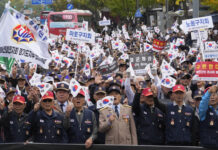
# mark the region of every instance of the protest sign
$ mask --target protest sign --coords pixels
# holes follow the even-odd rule
[[[217,81],[218,79],[218,62],[198,62],[197,64],[196,62],[196,66],[195,70],[196,74],[194,78],[196,80],[211,81]]]
[[[136,75],[145,75],[146,73],[145,66],[146,68],[147,64],[152,64],[153,62],[153,54],[152,52],[148,53],[149,52],[145,53],[139,54],[130,55],[129,58],[130,56],[130,61],[132,65],[133,70],[134,70]]]
[[[211,59],[218,58],[218,49],[209,50],[205,49],[203,52],[204,59]]]
[[[203,52],[204,59],[211,59],[218,58],[218,49],[217,45],[215,41],[207,41],[209,42],[205,42],[205,48]]]
[[[111,25],[111,21],[109,20],[101,20],[103,21],[99,21],[99,26],[104,26]]]
[[[200,34],[202,38],[203,41],[206,41],[208,38],[208,32],[205,30],[200,30]],[[192,31],[191,34],[191,39],[194,40],[198,40],[199,39],[199,35],[198,31]]]
[[[157,39],[155,39],[154,38],[153,43],[152,47],[153,45],[153,50],[158,51],[159,51],[163,50],[166,45],[166,41],[161,41]]]
[[[182,24],[180,26],[181,29],[187,32],[190,31],[198,30],[201,29],[212,28],[214,27],[212,18],[211,16],[207,16],[205,17],[194,18],[192,19],[182,20]]]
[[[78,41],[78,42],[82,41],[88,43],[95,43],[95,33],[93,32],[79,30],[67,29],[66,36],[66,40],[73,41]]]
[[[119,67],[117,62],[115,61],[114,61],[110,64],[108,64],[99,66],[98,71],[103,75],[105,75],[113,73],[118,71],[118,67]]]

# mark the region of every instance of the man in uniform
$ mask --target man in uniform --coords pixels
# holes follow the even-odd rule
[[[72,105],[72,103],[68,101],[69,99],[70,94],[69,85],[65,83],[60,83],[58,85],[57,83],[56,94],[57,101],[56,99],[55,104],[54,106],[56,107],[54,107],[57,112],[64,114],[66,111],[67,105]]]
[[[20,91],[22,96],[25,97],[26,100],[27,93],[26,88],[27,82],[25,76],[23,74],[19,74],[17,77],[17,87],[19,91]]]
[[[202,146],[210,148],[218,148],[218,113],[216,109],[218,104],[217,86],[215,85],[211,87],[210,87],[208,91],[203,96],[199,106],[200,127],[200,142]]]
[[[54,102],[54,96],[52,92],[50,91],[49,91],[41,98],[41,102],[36,104],[35,103],[34,109],[35,110],[31,111],[28,117],[28,121],[27,124],[33,138],[33,142],[46,143],[66,143],[67,141],[67,135],[65,130],[63,126],[63,119],[64,119],[62,115],[53,110]],[[40,103],[41,105],[41,110],[40,107]]]
[[[5,103],[6,107],[12,102],[14,95],[15,97],[16,89],[13,87],[9,87],[6,91]]]
[[[94,97],[96,103],[93,105],[89,107],[87,107],[95,113],[95,115],[97,123],[98,128],[99,126],[99,110],[97,108],[97,101],[100,100],[106,96],[106,90],[105,88],[101,86],[97,86],[95,89],[94,94],[93,98]],[[98,132],[98,134],[97,138],[94,142],[94,144],[104,144],[105,142],[105,137],[104,133],[102,133]]]
[[[81,144],[85,143],[86,148],[92,147],[91,146],[93,142],[97,137],[97,133],[98,129],[97,128],[97,123],[95,118],[95,114],[90,110],[84,107],[85,101],[85,94],[83,90],[80,90],[80,91],[76,97],[74,98],[73,99],[74,108],[72,110],[72,107],[68,106],[67,109],[65,116],[66,116],[65,123],[65,127],[67,130],[68,135],[69,139],[69,143],[81,143]]]
[[[7,111],[5,111],[1,119],[0,120],[0,124],[2,124],[4,128],[5,142],[25,142],[27,139],[29,135],[29,131],[27,130],[25,122],[26,122],[27,118],[27,114],[24,113],[24,110],[26,106],[25,98],[19,95],[18,95],[16,96],[15,96],[9,105]]]
[[[154,98],[156,98],[153,94],[150,88],[145,88],[141,93],[138,89],[134,99],[132,108],[134,115],[136,125],[138,140],[138,144],[141,145],[148,145],[155,144],[159,145],[164,144],[164,115],[158,108],[154,106]],[[140,102],[142,102],[143,101],[142,107],[141,105],[140,107]]]
[[[164,113],[166,118],[165,121],[166,130],[165,131],[166,144],[171,145],[195,145],[196,143],[196,129],[198,129],[197,124],[197,118],[191,106],[188,105],[184,103],[185,89],[183,85],[175,85],[172,89],[172,94],[174,98],[174,102],[171,104],[166,104],[160,103],[156,98],[155,101],[155,105]],[[155,88],[152,89],[156,92]]]
[[[114,85],[110,87],[108,92],[109,96],[114,96],[114,104],[112,108],[108,107],[103,108],[100,110],[99,125],[99,131],[105,133],[105,144],[118,144],[137,145],[137,138],[135,124],[134,119],[132,113],[131,107],[127,105],[122,105],[120,104],[121,98],[121,91],[120,87]]]

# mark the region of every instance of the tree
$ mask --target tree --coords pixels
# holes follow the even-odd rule
[[[9,1],[7,0],[1,0],[0,5],[0,15],[2,15],[3,10],[4,12],[5,6],[5,4]]]
[[[136,13],[136,1],[134,0],[109,0],[111,1],[106,1],[105,5],[109,8],[112,16],[120,16],[121,19],[127,19],[125,18],[132,19],[132,16],[133,18],[135,11]]]
[[[218,12],[218,0],[201,0],[201,4],[207,6],[211,7],[210,8],[210,10]]]

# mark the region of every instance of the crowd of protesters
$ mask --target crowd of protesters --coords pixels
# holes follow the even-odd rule
[[[5,66],[1,64],[0,75],[1,94],[0,103],[0,143],[19,142],[58,143],[67,143],[84,144],[88,148],[93,144],[149,145],[166,145],[218,147],[218,91],[217,82],[201,81],[197,81],[193,79],[195,72],[195,64],[198,60],[198,56],[202,61],[200,46],[198,42],[191,39],[191,34],[179,30],[169,29],[166,31],[155,31],[153,27],[145,30],[144,25],[139,26],[136,30],[129,29],[128,25],[124,25],[121,29],[105,29],[96,36],[96,43],[92,44],[67,41],[62,36],[50,41],[49,51],[51,55],[55,55],[49,65],[49,69],[44,69],[40,66],[35,67],[28,62],[18,61],[15,62],[10,73],[7,72]],[[123,56],[128,55],[139,54],[153,52],[155,62],[151,66],[151,72],[140,76],[133,75],[129,70],[131,64],[128,57]],[[110,56],[119,65],[118,71],[105,75],[100,73],[99,68],[103,62],[107,61]],[[163,82],[165,76],[161,68],[163,60],[169,63],[176,73],[168,75],[177,82],[169,86]],[[44,83],[48,83],[53,86],[43,95],[39,92],[41,87],[31,85],[30,81],[35,73],[42,75],[40,81]],[[144,43],[152,45],[154,39],[166,40],[167,44],[164,50],[157,52],[152,49],[145,50]],[[107,96],[114,96],[113,106],[109,107],[97,108],[97,101]],[[78,81],[80,86],[84,87],[75,95],[72,94],[72,90],[69,84],[72,79]],[[217,29],[208,29],[208,41],[213,41],[217,42],[218,36]],[[84,70],[86,63],[92,64],[89,76]],[[171,60],[168,49],[172,49],[172,44],[176,44],[173,48],[175,57]],[[66,57],[71,60],[71,63],[56,59],[57,56],[62,57]],[[63,45],[68,46],[75,56],[71,57]],[[117,41],[125,46],[119,47],[115,47],[112,41]],[[94,52],[94,57],[88,56],[87,49]],[[183,43],[178,45],[176,43],[177,39],[183,40]],[[129,39],[124,34],[124,29],[128,34]],[[136,33],[140,30],[140,35]],[[106,64],[111,64],[109,60]],[[89,98],[87,101],[87,92]],[[185,60],[181,59],[185,56]]]

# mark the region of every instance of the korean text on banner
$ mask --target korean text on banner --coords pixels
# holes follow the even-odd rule
[[[205,43],[205,48],[203,52],[203,55],[205,59],[213,59],[216,58],[214,59],[218,58],[218,49],[217,45],[215,41],[208,41],[206,42]]]
[[[212,81],[217,81],[218,79],[218,62],[199,62],[197,63],[196,64],[196,71],[195,69],[196,74],[195,79],[197,80]]]
[[[99,26],[104,26],[111,25],[111,21],[109,20],[101,20],[103,21],[99,21]]]
[[[146,53],[138,54],[130,55],[129,58],[130,56],[130,61],[132,65],[133,70],[134,70],[136,75],[145,75],[147,73],[145,69],[145,68],[147,65],[148,64],[152,64],[153,62],[153,53],[149,52],[149,54],[147,51]]]
[[[86,43],[95,43],[95,34],[94,32],[84,31],[79,30],[67,29],[66,36],[66,40],[75,41],[82,41]]]
[[[195,18],[191,19],[183,20],[181,26],[179,26],[183,29],[182,30],[189,32],[187,31],[192,31],[201,29],[212,28],[214,27],[212,17],[210,16],[206,16],[208,17],[203,17]]]
[[[158,51],[160,51],[164,49],[166,45],[166,41],[162,41],[155,39],[154,38],[153,43],[152,47],[153,45],[153,50]]]
[[[15,10],[12,11],[14,11],[14,15],[12,15],[10,11],[9,12],[10,7],[6,9],[5,10],[1,19],[0,26],[1,26],[0,31],[1,34],[0,39],[0,55],[4,57],[12,57],[12,58],[25,60],[26,62],[30,62],[35,63],[47,69],[50,61],[51,56],[48,52],[48,44],[46,43],[47,37],[39,27],[38,25],[34,23],[31,19],[20,13]]]

